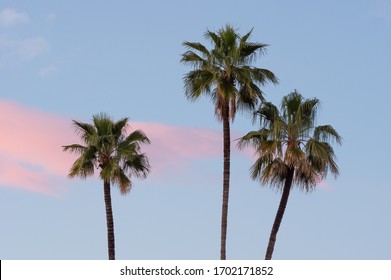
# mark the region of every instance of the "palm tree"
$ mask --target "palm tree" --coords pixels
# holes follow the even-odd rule
[[[226,259],[226,244],[229,190],[230,170],[230,122],[234,120],[237,109],[244,109],[253,110],[259,101],[264,100],[263,93],[257,85],[263,85],[270,81],[274,83],[278,82],[276,77],[271,71],[251,66],[256,57],[257,53],[263,54],[267,45],[259,43],[252,43],[247,41],[253,31],[251,30],[243,36],[240,36],[233,27],[227,25],[216,33],[211,31],[207,30],[204,37],[213,44],[213,48],[210,50],[200,43],[190,42],[187,41],[182,44],[188,49],[182,56],[181,62],[194,68],[184,76],[185,94],[190,101],[195,101],[203,95],[209,96],[215,104],[215,114],[218,120],[223,123],[223,194],[221,228],[221,240],[220,259]]]
[[[140,144],[145,143],[149,144],[151,142],[141,130],[134,131],[127,136],[126,133],[128,118],[123,118],[115,122],[105,114],[101,113],[93,116],[93,124],[85,123],[73,120],[76,131],[80,136],[85,145],[75,144],[63,146],[63,150],[81,155],[74,163],[71,168],[69,174],[69,178],[79,177],[85,179],[94,174],[95,169],[100,169],[99,174],[104,186],[104,197],[106,209],[107,230],[108,242],[108,254],[109,260],[115,260],[114,226],[111,199],[111,183],[119,186],[121,194],[125,194],[129,192],[132,186],[131,176],[146,178],[151,169],[148,160],[145,154],[141,153]]]
[[[271,232],[265,258],[271,260],[277,235],[286,207],[292,186],[296,185],[306,191],[312,191],[318,183],[326,177],[329,170],[336,176],[340,173],[335,160],[335,153],[329,141],[334,141],[341,145],[342,138],[331,125],[314,126],[319,102],[317,98],[304,99],[296,90],[282,99],[281,112],[272,103],[266,102],[254,113],[254,117],[260,119],[260,130],[250,132],[239,140],[238,146],[241,148],[249,144],[254,146],[259,156],[251,168],[251,176],[254,180],[258,179],[264,184],[269,183],[272,187],[276,187],[282,191],[281,199]]]

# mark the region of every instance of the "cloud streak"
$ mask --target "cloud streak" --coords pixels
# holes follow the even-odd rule
[[[1,100],[0,103],[0,127],[1,131],[0,146],[0,186],[13,187],[44,193],[50,195],[58,193],[62,186],[57,182],[66,178],[66,171],[73,159],[70,155],[62,153],[61,145],[66,141],[73,141],[77,139],[70,133],[72,129],[68,119],[35,110],[18,104],[13,102]]]
[[[20,13],[14,10],[14,9],[7,8],[0,11],[0,25],[7,27],[8,27],[19,24],[26,23],[29,21],[29,18],[28,14],[24,13]]]
[[[47,66],[43,68],[38,72],[39,76],[43,77],[47,77],[52,75],[56,73],[57,73],[58,69],[55,65],[51,65]]]
[[[51,49],[48,42],[45,37],[39,36],[32,36],[25,38],[18,38],[16,39],[6,35],[0,35],[0,67],[10,65],[22,63],[29,61],[46,53]],[[6,9],[0,10],[0,27],[8,27],[20,24],[29,22],[29,15],[25,13],[18,12],[13,9],[8,8]],[[43,75],[46,75],[50,69],[43,69]]]
[[[69,169],[77,156],[62,151],[61,146],[74,143],[80,143],[70,119],[30,108],[11,101],[0,100],[0,127],[1,131],[0,146],[0,187],[15,188],[42,193],[49,195],[57,195],[64,191],[64,186]],[[186,170],[186,165],[192,160],[213,158],[221,155],[222,151],[220,131],[208,130],[155,123],[139,122],[131,122],[129,125],[131,130],[142,129],[151,140],[152,144],[143,147],[143,151],[147,153],[152,165],[152,171],[155,178],[168,171]]]
[[[46,53],[50,50],[49,44],[45,38],[40,36],[36,37],[16,40],[11,39],[5,36],[0,36],[0,65],[6,65],[10,64],[19,63],[31,60]]]

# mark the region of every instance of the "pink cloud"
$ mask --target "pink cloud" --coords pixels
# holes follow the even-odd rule
[[[5,186],[26,189],[52,195],[57,192],[60,187],[54,178],[62,179],[66,179],[66,172],[73,160],[72,155],[68,155],[62,152],[61,145],[70,141],[75,141],[76,137],[71,133],[73,130],[68,119],[66,118],[42,112],[8,101],[0,101],[0,185]]]
[[[42,193],[53,196],[58,196],[58,194],[64,190],[63,186],[56,179],[56,178],[44,172],[39,172],[29,169],[25,164],[16,162],[2,158],[0,162],[0,175],[1,173],[0,185],[11,188],[19,188],[25,190]]]
[[[24,13],[20,13],[14,10],[14,9],[7,8],[0,11],[0,25],[6,26],[7,27],[18,24],[23,23],[25,23],[29,21],[29,17],[28,14]]]
[[[0,186],[21,189],[43,193],[49,195],[55,195],[64,191],[67,174],[76,156],[62,151],[62,146],[74,143],[80,143],[69,118],[33,109],[11,101],[0,100]],[[145,122],[130,122],[130,130],[142,129],[150,139],[153,144],[143,147],[143,151],[147,153],[151,163],[153,176],[159,176],[165,172],[172,172],[185,171],[188,160],[193,160],[217,157],[222,155],[222,140],[220,131],[208,130],[204,129]],[[88,122],[91,120],[80,120]]]
[[[169,125],[157,123],[131,122],[130,125],[132,129],[140,129],[144,131],[151,141],[151,145],[145,146],[144,150],[148,154],[153,168],[153,172],[158,172],[170,170],[183,170],[185,161],[189,159],[200,159],[214,157],[218,156],[222,154],[222,141],[220,133],[212,130]]]

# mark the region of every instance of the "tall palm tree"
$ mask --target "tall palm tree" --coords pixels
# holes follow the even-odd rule
[[[182,56],[181,61],[183,64],[193,66],[193,70],[187,73],[184,78],[185,94],[190,101],[194,101],[198,99],[203,95],[209,96],[213,101],[215,105],[215,114],[218,120],[223,123],[223,194],[221,228],[221,240],[220,259],[226,259],[226,244],[229,190],[230,170],[230,121],[234,120],[237,109],[244,109],[253,110],[259,101],[264,100],[263,93],[258,85],[263,85],[268,82],[278,83],[277,79],[273,73],[266,69],[259,68],[252,66],[252,62],[255,60],[257,53],[263,54],[267,45],[260,43],[252,43],[247,41],[250,37],[252,30],[241,37],[234,28],[228,25],[216,32],[207,30],[204,36],[206,40],[210,41],[213,46],[210,50],[200,43],[186,41],[182,44],[188,49]]]
[[[127,136],[126,133],[128,118],[123,118],[115,122],[105,114],[101,113],[93,116],[93,124],[85,123],[73,120],[76,131],[85,145],[75,144],[63,146],[63,150],[81,155],[74,163],[71,168],[69,174],[69,178],[79,177],[85,179],[94,174],[95,169],[98,169],[100,177],[103,181],[104,189],[104,197],[106,209],[107,230],[108,242],[108,256],[109,260],[115,260],[114,224],[112,211],[111,194],[111,184],[115,184],[119,187],[121,194],[125,194],[129,192],[132,186],[131,176],[135,176],[141,178],[145,178],[150,171],[150,167],[147,156],[141,152],[141,144],[151,142],[141,130],[134,131]]]
[[[295,90],[282,99],[281,112],[272,103],[266,102],[255,112],[254,117],[260,119],[260,130],[250,132],[239,140],[239,149],[249,144],[254,146],[258,155],[257,159],[251,168],[251,179],[258,179],[264,184],[269,184],[282,190],[282,196],[271,232],[265,258],[271,260],[277,235],[286,207],[292,186],[296,185],[306,191],[312,191],[319,182],[327,176],[328,170],[336,176],[340,173],[335,160],[334,150],[331,145],[331,141],[341,144],[342,138],[332,126],[328,125],[314,126],[319,102],[317,98],[305,99]]]

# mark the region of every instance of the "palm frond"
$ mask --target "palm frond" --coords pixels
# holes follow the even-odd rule
[[[186,97],[191,101],[195,101],[200,97],[202,93],[210,94],[211,90],[211,86],[216,83],[216,74],[210,71],[204,70],[194,70],[185,75],[184,80]]]
[[[261,173],[263,169],[264,164],[265,164],[263,159],[260,156],[251,167],[250,170],[250,177],[254,180],[255,180],[260,177]]]
[[[255,112],[255,115],[257,115],[262,119],[266,120],[270,122],[274,122],[276,119],[280,118],[278,109],[275,105],[270,102],[264,102],[260,108]]]
[[[220,48],[221,46],[221,38],[214,32],[207,30],[204,35],[204,38],[211,41],[216,47],[216,48]]]
[[[289,146],[291,147],[287,147],[285,152],[284,161],[286,164],[292,168],[293,168],[305,160],[305,155],[304,151],[302,151],[300,147],[296,146]]]
[[[257,56],[258,53],[263,54],[267,53],[266,52],[266,47],[268,46],[267,44],[257,43],[247,43],[249,42],[243,43],[241,41],[240,50],[240,55],[241,59],[247,63],[251,63],[256,60]]]
[[[102,136],[106,135],[107,136],[114,134],[112,132],[113,126],[114,124],[112,119],[105,113],[102,112],[93,116],[93,122],[96,129],[98,135]]]
[[[237,146],[240,150],[250,145],[255,148],[259,147],[260,143],[267,140],[269,135],[270,131],[266,129],[262,129],[258,131],[252,131],[248,133],[239,139]]]
[[[268,182],[272,187],[276,187],[280,190],[283,186],[283,184],[288,173],[289,167],[284,163],[282,159],[277,157],[278,158],[275,158],[267,164],[265,166],[262,170],[261,172],[261,176],[260,176],[262,184],[266,185]]]
[[[186,51],[182,56],[181,63],[185,64],[186,65],[190,65],[194,67],[195,68],[200,68],[207,63],[204,59],[197,54],[191,51]]]
[[[241,86],[238,92],[238,96],[236,101],[237,107],[239,110],[246,111],[253,111],[260,101],[264,101],[264,98],[263,93],[258,86],[251,82],[242,86]]]
[[[132,187],[132,182],[129,178],[124,172],[123,169],[119,168],[115,170],[114,170],[111,180],[113,184],[118,186],[122,195],[128,194]]]
[[[70,145],[62,146],[63,147],[63,151],[68,152],[68,151],[72,153],[81,154],[87,149],[85,146],[78,144],[74,144]]]
[[[88,145],[89,142],[93,141],[94,137],[96,134],[96,130],[94,126],[90,124],[81,122],[74,120],[72,121],[75,128],[76,133],[80,136],[83,142]]]
[[[128,119],[129,118],[125,117],[113,123],[112,128],[112,134],[114,135],[115,139],[120,140],[126,130],[128,123]]]
[[[339,169],[335,161],[335,156],[334,151],[330,144],[326,142],[321,142],[312,138],[307,141],[305,148],[307,156],[314,169],[318,171],[318,172],[329,169],[336,177],[339,173]]]
[[[250,37],[252,33],[254,28],[251,28],[247,33],[240,38],[240,45],[243,45],[247,43],[247,41]]]
[[[86,147],[83,152],[80,156],[73,164],[69,172],[68,177],[70,178],[79,177],[83,179],[93,175],[94,173],[95,164],[96,160],[96,151],[95,147]]]
[[[280,150],[281,151],[282,151],[281,147],[282,142],[280,140],[276,140],[272,139],[273,140],[267,139],[269,140],[264,140],[259,143],[258,148],[259,153],[265,154],[263,153],[269,153],[277,156],[281,156]]]
[[[139,178],[146,178],[149,173],[150,173],[151,169],[148,158],[145,154],[135,154],[130,157],[126,159],[123,165],[123,170],[128,173]]]
[[[210,57],[210,53],[208,49],[203,45],[200,43],[195,42],[190,42],[186,41],[182,44],[190,50],[184,54],[191,54],[189,53],[196,54],[192,51],[195,50],[199,52],[206,58]]]
[[[315,127],[314,132],[313,138],[318,141],[328,142],[328,141],[332,140],[336,142],[338,144],[342,144],[342,138],[334,128],[330,125],[321,125],[323,126],[319,126]]]
[[[134,142],[146,144],[150,144],[151,142],[150,140],[142,130],[134,130],[133,132],[128,135],[124,141],[125,144],[132,143]]]
[[[251,75],[252,73],[252,79],[262,85],[264,85],[268,82],[272,82],[274,84],[278,84],[279,82],[278,78],[275,76],[273,72],[267,69],[261,68],[252,68]]]

